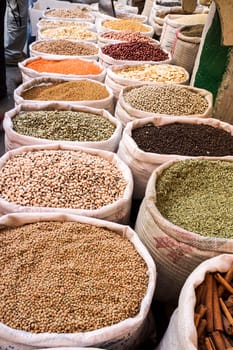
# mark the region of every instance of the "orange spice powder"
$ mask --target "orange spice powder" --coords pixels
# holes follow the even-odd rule
[[[81,75],[100,74],[103,70],[94,62],[77,59],[50,60],[40,58],[37,59],[27,63],[25,67],[29,68],[38,72],[54,73],[67,75],[65,74]]]

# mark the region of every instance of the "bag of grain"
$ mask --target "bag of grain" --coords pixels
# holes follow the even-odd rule
[[[130,86],[123,88],[120,93],[118,101],[116,105],[115,116],[125,125],[129,122],[135,119],[140,118],[164,116],[165,117],[176,116],[205,118],[212,116],[212,94],[208,91],[203,89],[199,89],[188,86],[178,84],[160,83],[156,84],[152,83],[150,84],[144,84],[140,86]]]
[[[114,111],[114,103],[112,91],[102,83],[93,80],[87,79],[68,80],[68,79],[45,77],[33,79],[25,83],[21,84],[18,88],[14,90],[14,98],[16,105],[26,103],[34,106],[46,102],[61,102],[68,103],[73,106],[78,105],[108,110],[112,115]]]
[[[195,350],[199,348],[198,337],[199,330],[196,329],[197,315],[198,317],[196,306],[198,299],[196,292],[206,278],[208,274],[215,275],[218,273],[227,276],[227,271],[232,271],[233,259],[233,254],[221,254],[218,256],[207,260],[198,265],[188,277],[180,293],[178,306],[171,317],[169,325],[160,343],[155,350],[182,350],[191,349]],[[220,340],[226,332],[219,331],[219,326],[217,331],[212,332],[213,338],[211,334],[207,338],[211,339],[215,345],[216,337]],[[201,312],[207,313],[207,310],[212,315],[217,311],[218,313],[216,303],[213,310],[208,307],[206,310],[204,304]],[[221,349],[230,349],[229,339],[225,344],[220,342],[221,346]],[[214,289],[213,289],[209,299],[209,305],[211,306]],[[223,319],[225,320],[224,324],[229,324],[224,314]],[[224,340],[228,339],[228,332],[227,336],[224,336]],[[206,315],[202,320],[204,321],[208,316]],[[216,329],[216,325],[212,328]],[[199,319],[199,325],[200,323],[200,317]]]
[[[61,40],[43,40],[34,42],[29,45],[30,57],[39,56],[45,58],[52,59],[56,59],[77,58],[91,60],[98,60],[99,48],[97,44],[89,42],[81,42],[69,40],[65,40],[59,39]]]
[[[20,147],[4,154],[0,160],[0,166],[2,174],[1,178],[0,211],[3,214],[14,212],[56,212],[64,214],[73,214],[99,218],[122,223],[127,223],[130,214],[133,186],[132,174],[128,167],[125,165],[115,153],[94,149],[74,146],[70,147],[64,145],[58,144],[37,145]],[[7,174],[3,174],[7,168]]]
[[[94,23],[95,21],[95,17],[88,8],[81,8],[77,7],[76,9],[58,8],[53,8],[47,9],[43,11],[43,18],[44,18],[52,20],[56,19],[59,20],[63,19],[64,20],[71,20],[69,19],[80,21],[85,21]]]
[[[112,90],[115,97],[118,98],[121,91],[124,87],[129,86],[134,86],[141,85],[143,82],[148,83],[169,83],[188,84],[189,79],[189,75],[187,71],[183,68],[178,66],[162,63],[162,64],[153,62],[155,63],[147,63],[114,65],[107,68],[107,73],[105,83]]]
[[[111,350],[130,349],[134,348],[150,336],[149,312],[156,284],[156,267],[147,250],[141,242],[135,232],[129,227],[101,220],[77,216],[35,212],[31,214],[14,214],[6,215],[0,218],[2,243],[7,241],[8,250],[1,246],[1,257],[5,257],[4,263],[1,268],[1,287],[0,308],[5,310],[1,313],[0,336],[1,346],[22,350],[65,347],[69,349],[83,347],[99,347]],[[9,258],[13,248],[15,256],[14,263]],[[17,289],[11,282],[17,278]],[[15,312],[6,312],[14,308]],[[14,268],[19,263],[18,269]]]
[[[233,245],[232,235],[233,185],[233,156],[218,158],[199,157],[192,159],[170,161],[159,167],[153,172],[147,184],[145,196],[143,200],[137,217],[135,230],[150,252],[158,268],[158,286],[155,297],[160,301],[177,303],[180,291],[186,279],[198,264],[207,259],[223,253],[232,253]]]
[[[23,146],[28,146],[40,144],[57,143],[63,144],[69,146],[79,146],[104,150],[114,152],[117,150],[121,138],[122,128],[121,123],[108,112],[102,109],[101,110],[83,106],[72,106],[68,104],[58,103],[46,103],[32,107],[30,104],[19,105],[5,114],[3,127],[5,132],[5,150],[8,151]]]
[[[65,39],[81,41],[85,41],[92,42],[96,43],[98,39],[98,35],[97,34],[94,30],[87,28],[82,28],[78,25],[75,25],[71,26],[64,26],[52,28],[47,28],[39,29],[38,32],[38,40],[59,39]]]
[[[195,61],[199,47],[204,26],[202,25],[196,25],[187,27],[185,26],[180,28],[180,30],[176,32],[176,36],[172,50],[173,63],[183,67],[191,74],[192,72]]]
[[[124,130],[117,154],[131,169],[134,180],[134,188],[133,197],[141,200],[144,196],[147,183],[153,171],[166,162],[179,159],[184,159],[188,157],[207,156],[222,156],[233,155],[233,126],[211,118],[186,118],[174,117],[160,117],[144,118],[139,120],[135,120],[127,124]]]
[[[172,51],[174,44],[176,36],[176,31],[184,25],[189,26],[198,25],[196,24],[204,25],[207,19],[208,14],[193,14],[189,15],[168,15],[166,16],[160,40],[161,46],[164,49],[170,52]]]

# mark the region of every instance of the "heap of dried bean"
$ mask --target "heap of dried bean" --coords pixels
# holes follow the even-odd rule
[[[31,206],[61,208],[90,209],[94,210],[115,202],[122,197],[127,185],[122,173],[113,163],[99,156],[95,156],[81,151],[49,150],[40,150],[42,151],[24,152],[10,157],[0,170],[0,197],[5,200],[23,206]]]
[[[81,8],[72,9],[62,8],[55,8],[57,9],[53,9],[46,11],[45,16],[48,17],[68,18],[74,19],[75,18],[89,19],[91,18],[90,13],[90,11],[86,8],[81,9]]]
[[[130,41],[138,41],[149,42],[154,43],[154,40],[148,36],[139,32],[133,32],[129,30],[125,30],[127,31],[121,31],[117,32],[111,31],[100,34],[101,38],[116,40],[129,42]]]
[[[117,233],[105,228],[74,222],[40,222],[15,228],[7,228],[0,230],[0,262],[1,266],[0,275],[0,321],[10,327],[21,330],[37,333],[45,332],[62,333],[86,332],[113,325],[128,318],[135,317],[139,312],[141,302],[145,295],[148,283],[147,266],[130,241]]]
[[[29,112],[24,112],[17,115],[12,119],[13,129],[18,133],[33,137],[54,140],[77,141],[82,142],[86,141],[90,142],[103,141],[109,139],[112,135],[116,127],[106,118],[100,115],[78,111],[31,111]]]
[[[51,40],[37,41],[32,45],[32,49],[38,52],[51,54],[54,55],[80,56],[85,56],[94,55],[98,54],[98,48],[90,44],[86,43],[75,42],[75,41],[64,40],[60,39],[62,40]]]

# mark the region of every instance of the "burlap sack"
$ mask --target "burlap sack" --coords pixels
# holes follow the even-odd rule
[[[135,119],[140,119],[148,117],[157,117],[161,116],[166,117],[171,117],[171,115],[162,114],[158,113],[154,113],[143,111],[133,108],[130,104],[126,102],[124,98],[124,94],[131,90],[136,86],[129,86],[122,89],[119,95],[118,101],[116,105],[115,113],[115,117],[121,121],[124,126],[129,122]],[[199,94],[205,98],[208,104],[206,111],[202,114],[198,114],[185,116],[180,115],[180,117],[191,118],[189,117],[196,118],[207,118],[212,117],[212,108],[213,100],[212,95],[209,91],[202,89],[194,88],[189,86],[185,86],[180,84],[173,84],[189,90],[195,92]],[[163,83],[158,85],[163,86]],[[136,88],[141,86],[139,85]]]
[[[31,146],[39,144],[43,144],[47,145],[48,143],[53,144],[59,142],[60,144],[72,147],[73,146],[78,146],[90,148],[101,149],[107,151],[115,152],[117,150],[121,137],[122,131],[122,127],[121,123],[108,112],[102,109],[101,110],[83,106],[72,106],[68,104],[58,103],[45,103],[33,107],[27,104],[19,105],[15,108],[6,112],[4,119],[3,126],[5,133],[5,150],[8,151],[19,147],[26,146]],[[12,120],[15,116],[21,112],[34,111],[41,111],[39,110],[79,111],[96,114],[105,118],[111,122],[115,126],[115,130],[109,139],[102,141],[91,141],[87,142],[71,141],[63,141],[38,138],[17,133],[13,128]]]
[[[127,124],[124,130],[119,146],[117,154],[129,167],[131,169],[134,181],[134,186],[133,197],[139,199],[143,199],[146,189],[147,183],[153,171],[163,164],[173,160],[184,159],[188,156],[173,154],[162,154],[146,152],[140,149],[132,137],[132,131],[137,128],[152,122],[153,126],[161,126],[175,123],[196,124],[200,125],[201,124],[211,126],[215,128],[224,130],[233,136],[233,126],[227,123],[224,123],[212,118],[196,118],[168,117],[154,117],[150,118],[144,118],[139,120],[135,120]]]
[[[61,102],[70,104],[72,106],[85,106],[94,108],[99,109],[105,109],[111,113],[115,112],[114,111],[114,105],[113,94],[111,90],[107,87],[106,88],[109,93],[109,96],[103,99],[99,100],[77,101],[60,101],[50,100],[46,101],[34,100],[26,100],[22,97],[22,93],[26,90],[40,85],[49,85],[69,81],[69,79],[56,78],[48,77],[41,77],[39,78],[35,78],[29,81],[18,86],[14,91],[14,99],[16,105],[24,103],[29,104],[33,107],[42,104],[46,102],[51,102],[56,103]],[[98,84],[103,85],[102,83],[98,82]],[[83,80],[83,79],[77,79],[75,80]],[[85,81],[90,79],[84,79]]]
[[[152,259],[147,250],[141,242],[136,234],[130,227],[92,218],[87,218],[74,215],[70,215],[51,213],[43,213],[37,212],[33,213],[10,214],[0,218],[0,227],[10,226],[13,227],[35,222],[48,221],[73,221],[97,226],[107,228],[114,231],[118,234],[127,238],[134,246],[137,251],[144,260],[147,266],[149,279],[146,293],[141,302],[139,313],[135,317],[124,320],[116,324],[110,326],[87,332],[71,333],[39,333],[37,334],[13,329],[2,323],[0,325],[0,343],[4,348],[11,349],[12,347],[16,350],[27,350],[47,348],[51,347],[52,349],[56,348],[78,349],[81,347],[99,347],[110,350],[121,350],[123,345],[125,350],[131,350],[145,340],[150,335],[148,331],[150,329],[149,318],[149,312],[156,284],[156,268]]]
[[[164,302],[171,302],[176,303],[181,289],[186,279],[193,270],[203,261],[223,253],[232,253],[233,249],[233,239],[218,238],[203,236],[186,230],[179,226],[175,225],[163,217],[156,206],[156,184],[158,176],[167,168],[179,160],[176,160],[165,163],[155,170],[154,170],[147,184],[145,196],[140,207],[135,226],[135,230],[144,244],[145,244],[152,256],[158,268],[158,287],[156,291],[156,298]],[[213,157],[208,159],[214,160],[219,159],[233,162],[233,157],[229,156],[227,157],[217,158]],[[204,157],[198,157],[196,159],[200,159]]]
[[[106,151],[89,148],[79,147],[76,146],[70,147],[56,143],[57,144],[38,145],[21,147],[6,153],[0,158],[0,169],[3,168],[8,159],[24,152],[31,152],[45,150],[66,150],[81,151],[104,159],[115,165],[119,170],[123,179],[125,179],[127,184],[121,198],[110,204],[105,205],[98,209],[92,209],[59,208],[36,206],[25,206],[16,204],[0,198],[0,211],[1,215],[11,213],[22,212],[20,213],[40,212],[81,215],[91,217],[122,223],[128,223],[131,207],[133,187],[133,181],[131,172],[128,168],[115,153]],[[37,185],[43,189],[43,183]]]
[[[195,289],[197,286],[201,284],[204,279],[207,272],[218,272],[223,273],[229,270],[233,263],[233,254],[221,254],[218,256],[207,260],[198,265],[188,277],[180,293],[178,306],[171,317],[169,325],[160,343],[155,350],[197,350],[197,337],[196,328],[194,324],[194,310],[196,302]]]

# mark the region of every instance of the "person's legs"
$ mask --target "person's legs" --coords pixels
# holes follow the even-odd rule
[[[0,98],[2,98],[6,96],[7,95],[6,78],[5,57],[4,52],[4,18],[6,6],[6,0],[2,0],[1,2],[0,19]]]
[[[27,30],[28,8],[28,0],[8,0],[7,3],[7,43],[5,48],[5,52],[6,64],[17,64],[17,62],[25,58],[23,51],[26,42],[27,36]]]

